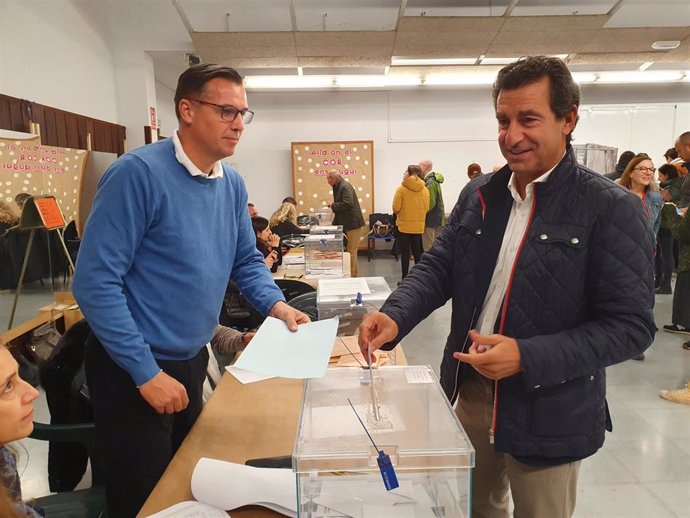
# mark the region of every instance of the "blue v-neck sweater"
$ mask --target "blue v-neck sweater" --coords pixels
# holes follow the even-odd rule
[[[228,282],[231,277],[254,306],[264,314],[278,301],[284,299],[257,249],[247,209],[247,193],[243,180],[235,170],[223,164],[223,177],[215,179],[191,175],[177,160],[171,138],[136,150],[119,158],[106,172],[101,180],[80,246],[73,287],[74,295],[93,331],[116,363],[130,374],[137,386],[144,384],[160,371],[155,359],[188,359],[196,355],[212,337]]]

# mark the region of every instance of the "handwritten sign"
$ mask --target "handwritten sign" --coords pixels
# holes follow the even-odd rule
[[[65,226],[65,221],[55,198],[51,196],[49,197],[38,197],[34,199],[35,206],[46,229],[51,230],[57,228],[61,228]]]
[[[291,146],[294,196],[297,202],[298,215],[311,214],[324,210],[328,210],[327,205],[333,201],[332,189],[327,182],[326,177],[331,170],[342,175],[355,189],[365,222],[368,222],[368,217],[373,211],[374,204],[373,159],[373,141],[329,141],[327,142],[293,142]]]
[[[88,153],[82,150],[41,145],[39,137],[24,139],[0,138],[0,199],[13,204],[16,194],[25,193],[33,196],[42,195],[54,196],[68,221],[78,220],[79,198],[82,177]]]

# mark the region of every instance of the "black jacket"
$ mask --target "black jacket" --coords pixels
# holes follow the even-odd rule
[[[582,458],[592,454],[603,444],[605,428],[611,428],[605,401],[605,367],[629,359],[647,349],[654,334],[653,305],[653,240],[639,197],[577,163],[571,149],[545,182],[535,184],[534,203],[528,229],[518,254],[496,330],[519,341],[523,372],[499,382],[495,449],[516,456],[554,458]],[[463,190],[446,226],[435,243],[381,309],[399,325],[398,342],[420,321],[453,297],[451,325],[441,367],[441,384],[452,403],[456,400],[467,365],[452,358],[453,352],[469,349],[468,331],[476,326],[493,273],[513,201],[507,186],[511,172],[507,167],[474,180]]]
[[[334,201],[331,208],[335,214],[332,225],[342,225],[344,232],[357,229],[364,226],[364,221],[356,192],[353,186],[348,182],[343,179],[333,187],[333,193]]]

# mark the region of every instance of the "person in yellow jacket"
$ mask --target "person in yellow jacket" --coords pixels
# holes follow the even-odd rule
[[[417,165],[409,165],[403,175],[403,182],[397,189],[393,201],[393,211],[397,217],[396,223],[398,231],[396,240],[401,257],[402,276],[403,280],[409,272],[409,259],[411,250],[415,264],[419,263],[422,253],[422,236],[424,232],[425,221],[430,201],[430,195],[422,177],[423,173],[421,168]]]

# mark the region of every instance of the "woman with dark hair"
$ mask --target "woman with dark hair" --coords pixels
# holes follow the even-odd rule
[[[279,237],[272,233],[267,219],[260,216],[255,216],[251,218],[253,228],[256,238],[256,243],[257,249],[261,252],[264,257],[264,261],[271,271],[275,272],[282,261],[282,255],[278,246]]]
[[[671,228],[672,222],[668,216],[669,211],[662,211],[660,228],[658,234],[658,240],[660,255],[660,263],[658,285],[655,291],[658,294],[672,294],[671,281],[674,263],[673,251],[674,245],[674,240]],[[668,163],[660,166],[658,172],[662,197],[665,202],[677,205],[680,199],[681,187],[683,180],[678,174],[678,169],[673,165]]]
[[[0,516],[11,518],[27,517],[32,518],[42,516],[22,500],[20,482],[15,459],[13,453],[5,446],[10,442],[27,437],[33,431],[33,402],[39,394],[32,386],[21,379],[18,374],[18,365],[6,347],[0,345]]]
[[[409,165],[403,174],[402,184],[397,188],[393,201],[393,212],[397,215],[396,223],[398,232],[396,240],[401,259],[402,276],[403,280],[407,276],[409,269],[409,258],[411,250],[416,265],[420,262],[422,251],[422,236],[424,229],[426,216],[430,203],[430,195],[422,178],[422,169],[417,165]]]

